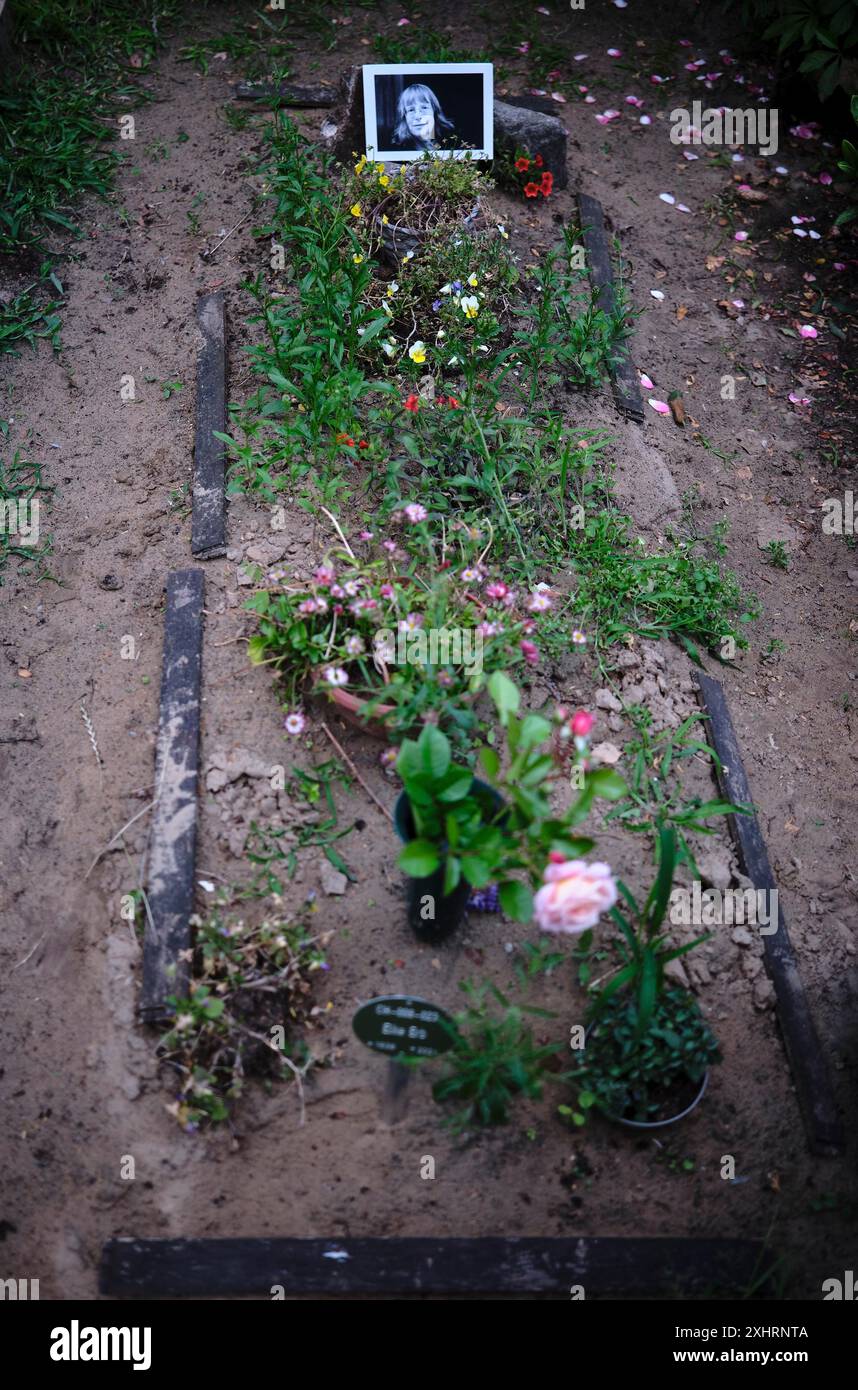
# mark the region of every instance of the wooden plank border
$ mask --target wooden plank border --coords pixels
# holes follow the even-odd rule
[[[214,437],[214,431],[226,433],[226,319],[224,293],[219,291],[202,296],[198,301],[196,312],[201,341],[197,357],[192,529],[192,551],[195,558],[205,559],[224,555],[226,550],[225,485],[225,446]]]
[[[273,83],[269,81],[240,81],[234,86],[233,99],[240,101],[254,101],[271,106],[280,105],[307,109],[332,107],[337,103],[337,89],[325,83],[310,85],[287,82]]]
[[[828,1068],[804,991],[783,911],[779,902],[777,931],[763,936],[766,966],[776,992],[778,1017],[810,1149],[816,1154],[832,1156],[843,1152],[845,1137],[832,1090]],[[724,796],[735,803],[753,804],[737,738],[721,683],[699,671],[696,676],[709,722],[709,736],[721,763],[717,776]],[[757,890],[772,892],[777,888],[757,815],[728,817],[745,871]]]
[[[155,802],[147,863],[147,911],[143,950],[143,981],[140,1007],[142,1020],[154,1023],[170,1016],[166,996],[187,994],[190,966],[180,955],[191,946],[189,919],[193,910],[197,812],[197,793],[204,592],[204,573],[199,568],[174,571],[168,575],[155,780]]]
[[[599,293],[599,305],[609,314],[614,312],[616,307],[611,260],[602,207],[598,200],[584,193],[579,193],[578,202],[581,227],[591,284]],[[616,360],[611,371],[615,403],[621,412],[638,423],[644,423],[644,412],[639,379],[632,363],[628,348],[628,338],[616,347]]]
[[[734,1239],[580,1237],[560,1238],[396,1238],[334,1240],[291,1238],[169,1239],[114,1238],[103,1247],[99,1289],[104,1296],[153,1298],[254,1296],[270,1298],[272,1287],[281,1286],[285,1294],[311,1295],[529,1294],[569,1299],[572,1286],[582,1286],[586,1298],[615,1292],[711,1295],[715,1290],[747,1293],[765,1288],[774,1260],[762,1241]]]

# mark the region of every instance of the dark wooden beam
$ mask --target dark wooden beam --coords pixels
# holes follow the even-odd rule
[[[204,573],[199,569],[177,570],[168,575],[155,781],[155,798],[146,874],[148,908],[144,933],[141,1017],[149,1023],[169,1018],[168,996],[187,994],[190,966],[181,956],[191,945],[190,917],[193,911],[197,810],[197,791],[204,592]]]
[[[271,1298],[273,1289],[281,1286],[286,1295],[422,1294],[530,1294],[569,1300],[572,1286],[582,1286],[586,1298],[613,1292],[711,1295],[715,1290],[749,1294],[763,1286],[774,1261],[761,1242],[750,1240],[658,1238],[578,1237],[545,1239],[488,1237],[484,1238],[365,1238],[338,1240],[287,1238],[184,1239],[110,1239],[102,1250],[100,1293],[116,1297],[216,1297],[249,1295]]]
[[[335,88],[323,83],[310,85],[287,82],[274,83],[267,81],[252,82],[244,81],[236,83],[234,90],[234,100],[253,101],[270,105],[276,104],[299,108],[320,108],[331,107],[336,103],[337,95]]]
[[[803,987],[796,958],[779,898],[777,931],[762,935],[765,963],[776,993],[777,1013],[810,1149],[815,1153],[832,1156],[843,1152],[844,1134],[833,1093],[828,1068]],[[709,721],[709,737],[722,766],[716,768],[723,795],[733,803],[752,804],[751,794],[737,738],[721,683],[699,671],[696,675]],[[769,894],[777,889],[757,815],[728,817],[745,872],[756,888]]]
[[[614,313],[617,308],[610,252],[601,204],[589,195],[579,193],[578,200],[580,221],[591,284],[598,292],[598,305],[608,314]],[[619,411],[641,424],[645,420],[639,378],[631,360],[627,337],[617,345],[615,361],[611,369],[615,402]]]
[[[214,431],[226,433],[226,333],[224,296],[222,290],[201,297],[197,305],[197,320],[201,339],[197,358],[196,405],[192,526],[192,552],[197,559],[212,558],[226,553],[225,483],[225,445],[214,437]]]

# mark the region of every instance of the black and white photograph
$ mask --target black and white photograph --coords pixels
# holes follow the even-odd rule
[[[471,158],[489,159],[493,158],[493,69],[491,64],[448,64],[364,65],[363,72],[366,154],[370,159],[403,161],[419,159],[428,153],[444,158]]]

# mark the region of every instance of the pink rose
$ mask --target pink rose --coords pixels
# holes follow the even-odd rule
[[[588,863],[582,860],[550,862],[543,873],[544,885],[537,893],[534,900],[534,916],[540,931],[576,935],[595,927],[601,914],[607,911],[616,903],[618,896],[616,884],[609,865],[602,863]]]
[[[594,716],[590,712],[580,709],[575,712],[572,718],[570,725],[573,735],[581,737],[586,737],[588,736],[595,722]]]

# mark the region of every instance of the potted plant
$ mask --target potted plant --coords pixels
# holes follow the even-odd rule
[[[618,886],[631,914],[614,907],[610,913],[622,932],[622,966],[594,996],[588,1015],[589,1024],[581,1064],[568,1076],[577,1089],[577,1105],[560,1107],[560,1113],[575,1124],[584,1123],[588,1109],[598,1109],[611,1120],[633,1128],[659,1128],[676,1122],[696,1107],[705,1092],[710,1066],[720,1060],[717,1042],[692,993],[668,982],[664,966],[708,939],[709,933],[679,947],[671,946],[663,926],[672,885],[676,856],[676,836],[672,828],[662,828],[659,834],[659,868],[643,907],[622,882]]]
[[[488,680],[488,689],[506,737],[508,760],[503,770],[498,752],[487,744],[480,748],[477,762],[489,781],[481,782],[470,767],[454,762],[448,738],[435,726],[426,724],[417,740],[404,740],[396,765],[404,787],[396,808],[395,825],[405,844],[397,862],[409,878],[409,922],[420,937],[433,940],[450,934],[461,921],[470,891],[497,882],[501,909],[517,921],[529,922],[534,912],[534,894],[548,859],[575,863],[593,847],[593,841],[576,835],[574,829],[586,816],[596,796],[614,800],[626,791],[623,780],[607,767],[590,770],[580,761],[579,796],[564,812],[555,812],[551,803],[552,787],[565,772],[552,744],[552,722],[533,713],[519,717],[520,694],[515,684],[500,671]]]

